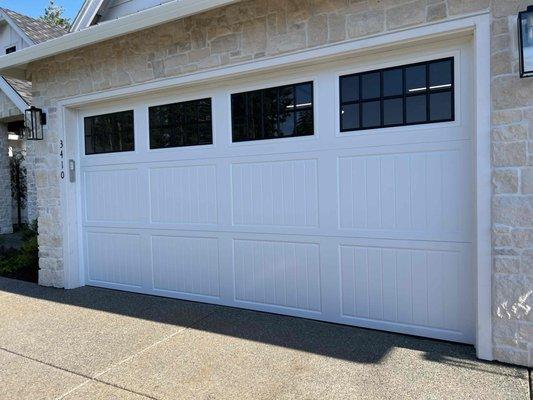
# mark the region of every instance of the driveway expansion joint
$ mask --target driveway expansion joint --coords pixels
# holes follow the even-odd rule
[[[216,311],[212,311],[188,325],[181,327],[170,335],[160,340],[155,342],[143,349],[123,359],[91,377],[87,375],[77,373],[61,368],[62,370],[76,374],[87,379],[86,381],[68,391],[55,400],[61,400],[88,384],[92,382],[97,382],[112,387],[129,392],[133,394],[153,400],[161,400],[148,394],[138,392],[118,385],[101,380],[100,377],[126,362],[163,343],[184,332],[207,319],[216,313]],[[50,366],[57,368],[59,368],[51,364]],[[35,361],[44,363],[38,360],[33,360]]]

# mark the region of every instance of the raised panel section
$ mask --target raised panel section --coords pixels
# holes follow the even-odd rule
[[[458,150],[444,150],[440,151],[348,157],[339,159],[339,224],[341,228],[352,229],[364,229],[388,231],[430,233],[434,234],[467,231],[470,219],[467,188],[469,179],[469,167],[465,160],[464,154]]]
[[[349,246],[340,246],[342,312],[344,316],[416,325],[440,329],[460,331],[462,327],[460,317],[469,310],[470,298],[466,292],[469,269],[460,251],[422,250]]]
[[[291,160],[271,162],[234,164],[232,168],[233,202],[233,222],[237,225],[314,227],[318,226],[318,173],[316,160]]]
[[[205,238],[158,236],[153,236],[152,243],[153,283],[155,289],[185,293],[219,297],[219,273],[218,240],[214,238]]]
[[[102,170],[86,171],[84,176],[85,180],[85,195],[86,215],[87,221],[126,222],[138,222],[146,211],[143,209],[141,180],[138,169],[116,169],[114,170]]]
[[[300,243],[246,240],[234,240],[234,246],[235,296],[237,300],[288,307],[298,309],[317,311],[321,311],[319,245],[311,243]]]
[[[151,222],[162,223],[191,224],[216,224],[218,219],[217,214],[217,198],[216,165],[201,165],[197,166],[152,168],[150,172]]]
[[[129,234],[94,232],[90,232],[86,234],[87,244],[87,258],[88,274],[89,280],[110,283],[127,285],[140,287],[142,283],[141,246],[141,239],[139,235]]]

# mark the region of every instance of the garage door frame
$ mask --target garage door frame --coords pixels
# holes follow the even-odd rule
[[[309,62],[361,52],[392,49],[422,41],[441,40],[469,34],[473,35],[475,80],[474,87],[475,132],[473,140],[475,150],[474,165],[476,219],[475,223],[474,262],[476,278],[475,296],[476,330],[476,347],[479,358],[492,360],[491,291],[491,228],[490,99],[490,48],[490,17],[487,12],[478,15],[422,26],[364,39],[356,40],[238,65],[219,68],[180,77],[167,79],[84,95],[63,100],[58,103],[59,138],[64,146],[65,159],[79,163],[77,126],[78,122],[78,107],[106,100],[116,100],[137,94],[193,84],[204,83],[220,78],[290,66],[299,66]],[[61,195],[63,230],[64,285],[67,289],[85,285],[82,261],[82,226],[80,222],[81,198],[77,185],[69,182],[69,173],[65,170],[66,176],[61,185]],[[76,182],[81,181],[78,168]]]

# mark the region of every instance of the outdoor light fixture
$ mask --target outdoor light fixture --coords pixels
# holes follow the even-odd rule
[[[528,6],[527,10],[519,13],[518,18],[519,47],[520,57],[520,77],[526,77],[533,76],[533,5]]]
[[[43,126],[46,125],[46,114],[42,112],[42,109],[37,108],[33,106],[29,109],[25,110],[25,126],[24,131],[26,140],[43,140]]]

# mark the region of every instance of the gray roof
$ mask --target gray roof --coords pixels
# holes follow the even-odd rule
[[[4,77],[6,81],[22,98],[29,106],[32,102],[32,83],[28,81],[20,80],[12,78]]]
[[[46,22],[26,16],[5,8],[0,8],[0,11],[4,12],[35,44],[37,44],[65,35],[68,31],[56,26],[51,25]]]

